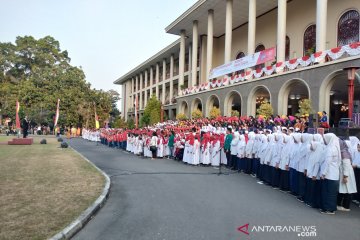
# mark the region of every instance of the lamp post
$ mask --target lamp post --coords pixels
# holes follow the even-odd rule
[[[354,87],[355,72],[360,68],[355,66],[351,66],[343,69],[346,71],[347,71],[348,75],[348,118],[352,119],[353,109]]]

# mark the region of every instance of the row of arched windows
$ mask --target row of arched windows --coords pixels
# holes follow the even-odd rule
[[[337,46],[341,46],[349,44],[355,42],[359,42],[360,32],[360,13],[356,10],[349,10],[343,14],[340,18],[338,22],[337,37]],[[303,40],[303,54],[306,55],[316,52],[316,25],[312,24],[305,30]],[[286,44],[285,55],[287,61],[290,57],[290,38],[286,35]],[[256,47],[255,52],[259,52],[260,51],[265,50],[265,45],[261,44]],[[245,56],[244,52],[237,53],[236,60]]]

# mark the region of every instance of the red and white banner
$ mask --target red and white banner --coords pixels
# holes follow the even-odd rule
[[[54,127],[56,127],[58,122],[59,116],[59,107],[60,99],[58,99],[57,104],[56,115],[55,116],[54,123]]]
[[[18,101],[16,101],[16,129],[20,129],[21,127],[19,115],[20,105]]]
[[[215,68],[210,71],[209,75],[209,79],[212,79],[225,75],[238,71],[258,65],[266,62],[275,60],[275,58],[276,48],[274,47],[265,50],[233,61]]]

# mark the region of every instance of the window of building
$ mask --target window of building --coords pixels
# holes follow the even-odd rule
[[[359,24],[359,12],[355,10],[349,10],[343,14],[339,20],[338,25],[338,37],[337,42],[338,46],[343,46],[354,42],[358,42],[359,40],[360,25]]]
[[[245,57],[245,53],[243,52],[239,52],[236,57],[236,59],[241,59],[239,58]]]
[[[286,37],[286,41],[285,52],[285,59],[288,60],[289,60],[290,56],[290,39],[287,35]]]
[[[236,55],[236,59],[241,59],[239,58],[245,57],[245,53],[241,51]],[[239,75],[245,72],[243,71],[245,70],[241,70],[236,72],[235,71],[235,75]]]
[[[310,55],[315,52],[316,52],[316,25],[314,24],[312,25],[311,25],[305,30],[304,35],[304,46],[303,51],[304,49],[304,55]]]
[[[265,50],[265,46],[263,44],[259,44],[255,49],[255,52],[260,52],[264,50]],[[265,67],[265,66],[264,62],[263,64],[260,64],[255,67],[256,69],[260,69]]]

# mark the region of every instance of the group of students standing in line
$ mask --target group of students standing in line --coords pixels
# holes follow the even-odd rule
[[[358,138],[352,136],[347,140],[342,140],[332,133],[322,134],[313,134],[296,132],[293,128],[280,127],[274,128],[274,133],[271,129],[249,131],[234,129],[230,126],[226,128],[215,128],[209,125],[198,129],[194,128],[189,131],[177,131],[157,129],[148,129],[144,131],[121,131],[124,135],[119,142],[116,138],[110,139],[104,134],[100,134],[100,141],[104,144],[114,147],[118,147],[133,153],[154,159],[164,157],[173,158],[191,165],[218,166],[223,163],[230,169],[248,174],[258,178],[260,182],[271,186],[276,189],[293,194],[302,202],[311,207],[320,209],[323,214],[334,214],[336,210],[349,211],[352,200],[359,205],[360,197],[356,187],[360,182],[360,142]]]

